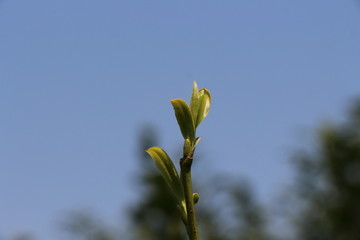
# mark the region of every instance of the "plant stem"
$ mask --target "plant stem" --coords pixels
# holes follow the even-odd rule
[[[191,167],[193,159],[192,157],[186,157],[188,156],[184,157],[180,160],[181,174],[181,179],[184,189],[186,206],[187,214],[187,224],[186,226],[189,239],[190,240],[199,240],[197,227],[196,220],[195,209],[193,197],[192,186],[191,171]]]

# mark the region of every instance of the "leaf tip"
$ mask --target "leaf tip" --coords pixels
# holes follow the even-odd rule
[[[169,101],[171,102],[170,103],[175,107],[176,104],[184,100],[180,99],[173,99]]]
[[[194,89],[198,90],[198,86],[196,81],[193,81],[193,89]]]

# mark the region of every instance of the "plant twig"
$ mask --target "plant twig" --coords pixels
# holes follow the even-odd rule
[[[191,157],[185,156],[187,157],[183,157],[180,161],[181,173],[181,179],[184,189],[185,200],[186,204],[187,216],[187,224],[186,226],[189,237],[190,240],[199,240],[197,227],[196,222],[195,208],[194,204],[192,188],[191,169],[193,158]]]
[[[201,138],[202,137],[196,137],[196,129],[208,114],[209,112],[211,101],[211,96],[209,91],[205,88],[198,90],[197,83],[194,81],[193,86],[192,95],[190,101],[190,107],[183,99],[174,99],[170,101],[174,108],[176,119],[180,128],[181,133],[184,137],[183,154],[183,158],[180,159],[181,176],[180,177],[172,161],[165,151],[158,147],[152,147],[145,151],[152,157],[152,158],[159,169],[164,179],[178,201],[178,207],[182,220],[186,226],[187,233],[190,240],[199,240],[198,231],[196,223],[195,204],[198,200],[199,196],[198,194],[193,194],[192,189],[191,168],[195,149]]]

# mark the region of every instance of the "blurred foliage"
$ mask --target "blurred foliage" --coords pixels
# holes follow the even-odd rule
[[[360,101],[358,101],[344,124],[323,126],[318,133],[319,138],[316,146],[311,146],[311,151],[304,151],[296,156],[295,169],[297,174],[295,189],[286,193],[296,200],[287,204],[293,208],[292,215],[287,217],[288,227],[290,223],[294,223],[293,239],[310,240],[360,240]],[[155,131],[149,127],[142,130],[139,139],[139,170],[137,178],[139,186],[142,190],[139,194],[138,201],[134,202],[129,210],[130,227],[128,231],[132,235],[124,239],[102,223],[87,215],[72,215],[66,225],[66,230],[75,239],[104,240],[122,239],[140,240],[186,240],[186,233],[176,208],[176,203],[159,173],[144,150],[157,144]],[[262,240],[281,239],[283,229],[278,229],[278,233],[276,238],[270,235],[267,230],[273,226],[265,216],[267,212],[257,201],[250,184],[245,181],[240,181],[233,178],[216,175],[211,178],[203,185],[195,184],[201,195],[197,208],[201,240]]]
[[[318,147],[315,153],[305,153],[297,157],[296,166],[298,174],[297,185],[297,193],[300,200],[300,208],[296,217],[295,226],[297,230],[298,239],[317,240],[356,240],[360,239],[360,101],[357,101],[351,111],[345,124],[339,125],[328,125],[322,128],[319,134],[319,140]]]
[[[211,240],[267,240],[272,239],[266,229],[267,223],[264,210],[257,201],[254,195],[250,184],[243,180],[239,181],[238,179],[231,177],[218,175],[209,180],[210,184],[205,187],[199,188],[205,191],[210,191],[210,193],[204,193],[206,199],[198,205],[199,219],[202,239]]]
[[[221,202],[217,201],[205,201],[197,205],[198,213],[198,218],[200,225],[201,239],[214,240],[261,240],[270,239],[265,230],[265,220],[262,214],[263,213],[254,196],[249,185],[244,182],[236,182],[229,179],[217,176],[211,179],[207,184],[197,188],[213,197],[217,194],[222,196]],[[152,166],[152,161],[146,154],[141,160],[140,185],[145,187],[145,191],[130,213],[131,218],[136,239],[165,240],[183,240],[187,239],[185,229],[182,223],[176,208],[176,201],[166,185],[158,170]],[[151,128],[147,128],[142,133],[139,140],[140,152],[156,144],[154,132]],[[224,205],[222,201],[226,201],[226,208],[218,206]],[[230,209],[230,216],[225,212]]]
[[[114,240],[118,239],[116,232],[109,227],[105,224],[99,219],[88,211],[84,210],[77,210],[79,211],[74,211],[69,214],[65,221],[62,222],[62,226],[63,230],[67,233],[70,239],[93,240]]]
[[[15,240],[32,240],[34,239],[31,233],[19,233],[14,237],[11,239]]]
[[[185,234],[179,214],[175,204],[177,204],[172,194],[158,170],[155,168],[151,158],[145,153],[145,150],[157,144],[157,137],[153,128],[148,126],[141,131],[139,139],[140,168],[140,172],[138,177],[140,186],[144,189],[138,202],[135,203],[130,212],[130,218],[135,239],[162,240],[166,240],[170,239],[177,240],[181,240],[185,239]]]

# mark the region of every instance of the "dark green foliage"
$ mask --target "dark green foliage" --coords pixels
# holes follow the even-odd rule
[[[265,220],[262,208],[258,205],[256,200],[249,185],[241,184],[237,184],[232,188],[228,190],[232,198],[233,202],[236,207],[234,213],[236,221],[237,226],[236,239],[247,240],[264,240],[270,238],[265,230]]]
[[[297,201],[286,204],[296,211],[295,217],[294,226],[293,239],[306,240],[360,240],[360,101],[352,111],[348,121],[341,125],[334,125],[323,127],[319,133],[319,139],[316,147],[311,146],[312,152],[305,152],[297,156],[295,165],[297,173],[295,194],[289,190],[286,194]],[[197,206],[201,240],[262,240],[279,239],[283,234],[281,228],[277,238],[273,238],[267,233],[268,224],[263,207],[258,204],[250,185],[232,178],[209,177],[205,185],[195,185],[200,191],[200,200]],[[186,232],[176,207],[176,201],[159,172],[154,166],[151,158],[143,151],[156,144],[156,137],[154,131],[150,128],[146,128],[139,137],[140,147],[138,151],[141,155],[139,163],[141,172],[135,179],[140,179],[139,186],[144,189],[139,194],[138,201],[134,202],[129,213],[131,224],[129,230],[132,240],[186,240]],[[111,229],[96,221],[90,221],[80,217],[72,216],[67,229],[75,239],[103,240],[122,239],[113,235]]]
[[[200,197],[200,201],[197,207],[201,235],[203,240],[266,240],[271,239],[265,231],[266,223],[262,209],[257,202],[250,186],[243,181],[238,182],[230,179],[218,176],[210,179],[208,183],[197,188],[201,190],[200,196],[207,195],[204,199]],[[187,239],[186,232],[176,207],[176,202],[173,195],[170,191],[160,173],[153,167],[151,159],[145,155],[140,163],[142,170],[139,177],[142,181],[138,184],[144,187],[145,191],[134,205],[130,214],[132,221],[133,229],[137,239],[164,240],[183,240]],[[150,135],[155,133],[150,129],[146,129],[142,133],[139,140],[141,144],[140,151],[146,149],[150,146],[155,145],[155,135],[153,135],[153,142]],[[224,201],[206,201],[206,199],[211,199],[217,196],[220,196]]]
[[[116,240],[118,239],[117,235],[114,231],[104,224],[98,219],[87,211],[73,211],[68,217],[62,224],[63,229],[69,234],[71,239],[92,240]]]
[[[263,208],[259,205],[251,187],[250,184],[243,180],[239,181],[232,178],[218,176],[209,180],[210,184],[206,190],[211,192],[205,195],[216,197],[218,200],[202,202],[202,206],[199,210],[199,218],[202,234],[206,240],[270,240],[271,238],[266,229],[267,224]]]
[[[270,240],[265,230],[266,224],[262,208],[258,204],[249,185],[241,181],[234,181],[234,179],[221,177],[217,176],[209,180],[206,184],[199,187],[202,196],[198,205],[198,218],[202,240]],[[144,189],[139,194],[138,201],[134,202],[129,211],[130,227],[128,230],[127,239],[138,240],[187,240],[186,230],[182,222],[176,207],[176,201],[160,173],[154,166],[150,157],[143,150],[156,144],[156,135],[152,128],[147,127],[143,129],[139,138],[140,147],[139,151],[140,155],[139,167],[140,171],[136,179],[140,180],[137,184]],[[70,235],[71,239],[92,240],[101,240],[126,239],[118,236],[115,232],[93,216],[85,212],[73,212],[63,224],[63,228]],[[221,198],[212,201],[216,196]]]
[[[360,102],[358,102],[349,117],[349,119],[345,124],[338,126],[328,126],[322,129],[317,154],[308,155],[304,155],[298,158],[297,163],[299,178],[298,192],[304,206],[298,216],[298,231],[299,239],[316,240],[355,240],[360,239],[360,113]]]
[[[169,239],[180,240],[184,240],[185,238],[183,226],[176,207],[176,202],[174,199],[173,195],[168,189],[163,179],[160,175],[154,175],[152,176],[147,176],[146,183],[151,188],[136,205],[131,212],[131,216],[134,232],[138,239],[144,239],[165,240]]]
[[[130,212],[130,216],[134,233],[136,239],[161,240],[166,240],[170,239],[177,240],[185,240],[186,233],[180,218],[176,205],[176,201],[158,170],[154,167],[151,158],[146,154],[140,158],[141,171],[138,177],[140,181],[139,185],[145,189],[138,201],[133,206]],[[139,152],[145,153],[145,150],[152,146],[156,145],[156,135],[151,126],[143,129],[139,138],[140,146]]]

